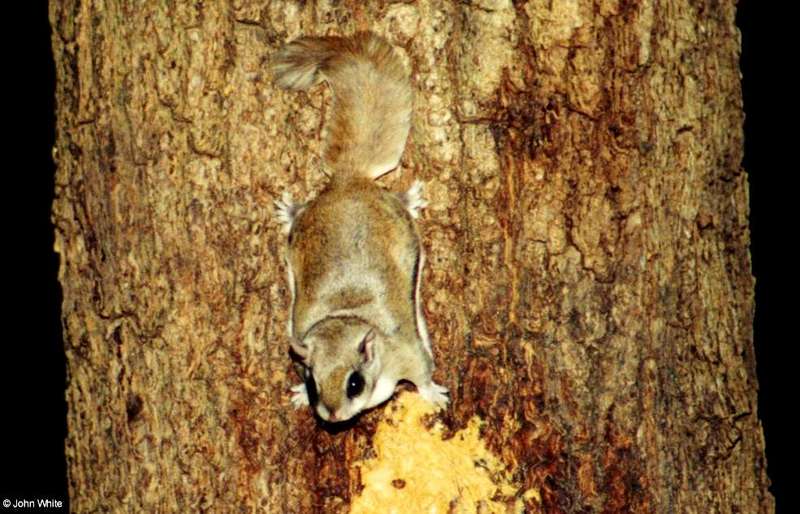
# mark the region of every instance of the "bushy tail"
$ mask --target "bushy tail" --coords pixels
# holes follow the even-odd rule
[[[409,130],[412,105],[412,95],[407,72],[398,55],[387,41],[371,32],[362,32],[349,37],[302,37],[288,44],[276,54],[272,62],[272,69],[277,86],[287,89],[305,90],[324,80],[328,82],[334,94],[334,107],[328,126],[328,138],[323,157],[325,164],[335,176],[356,176],[376,178],[395,168],[399,162]]]

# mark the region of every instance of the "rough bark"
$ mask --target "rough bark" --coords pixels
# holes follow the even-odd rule
[[[56,199],[53,210],[63,292],[63,321],[69,379],[67,448],[71,507],[77,511],[195,511],[344,512],[363,490],[358,463],[373,456],[372,440],[392,405],[368,412],[346,431],[324,430],[307,411],[290,409],[288,386],[295,382],[287,352],[286,312],[289,296],[280,257],[282,242],[271,202],[287,189],[297,198],[311,197],[325,183],[318,158],[329,93],[319,87],[307,95],[279,92],[270,84],[265,64],[279,44],[302,34],[343,34],[370,28],[386,36],[409,59],[416,98],[413,129],[401,168],[383,182],[398,190],[414,176],[426,182],[430,205],[420,222],[428,257],[423,293],[438,368],[434,378],[452,390],[452,405],[442,416],[446,432],[456,433],[478,417],[482,441],[502,463],[519,493],[513,508],[549,512],[773,512],[757,410],[752,331],[754,281],[750,273],[747,178],[742,168],[742,111],[734,1],[492,0],[460,2],[259,1],[203,2],[66,0],[49,4],[57,78]]]

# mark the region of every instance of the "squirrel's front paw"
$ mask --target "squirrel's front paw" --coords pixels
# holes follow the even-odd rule
[[[449,390],[445,387],[431,381],[429,384],[418,387],[419,394],[426,400],[441,408],[445,408],[449,402],[450,399],[449,394]]]
[[[305,383],[300,383],[291,387],[292,394],[291,401],[295,409],[310,405],[307,389]]]

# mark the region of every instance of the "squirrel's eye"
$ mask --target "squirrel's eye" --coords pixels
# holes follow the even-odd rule
[[[365,386],[365,382],[363,376],[358,372],[353,372],[348,379],[347,386],[347,394],[348,398],[353,398],[361,394]]]

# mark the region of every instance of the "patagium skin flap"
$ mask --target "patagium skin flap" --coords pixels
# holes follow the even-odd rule
[[[421,182],[416,181],[408,191],[397,195],[378,186],[374,180],[398,166],[410,128],[412,94],[407,71],[393,47],[381,37],[367,31],[348,37],[303,37],[288,44],[275,55],[271,64],[276,85],[287,90],[304,90],[326,81],[335,97],[322,161],[332,179],[316,198],[306,203],[294,203],[287,194],[275,204],[287,238],[286,264],[292,301],[288,327],[291,345],[302,366],[303,382],[293,387],[292,403],[297,407],[312,403],[322,420],[340,422],[389,399],[401,379],[414,383],[422,397],[441,408],[448,403],[448,389],[432,381],[433,361],[430,341],[420,302],[420,284],[425,257],[415,221],[425,204]],[[315,394],[309,395],[311,385]]]

